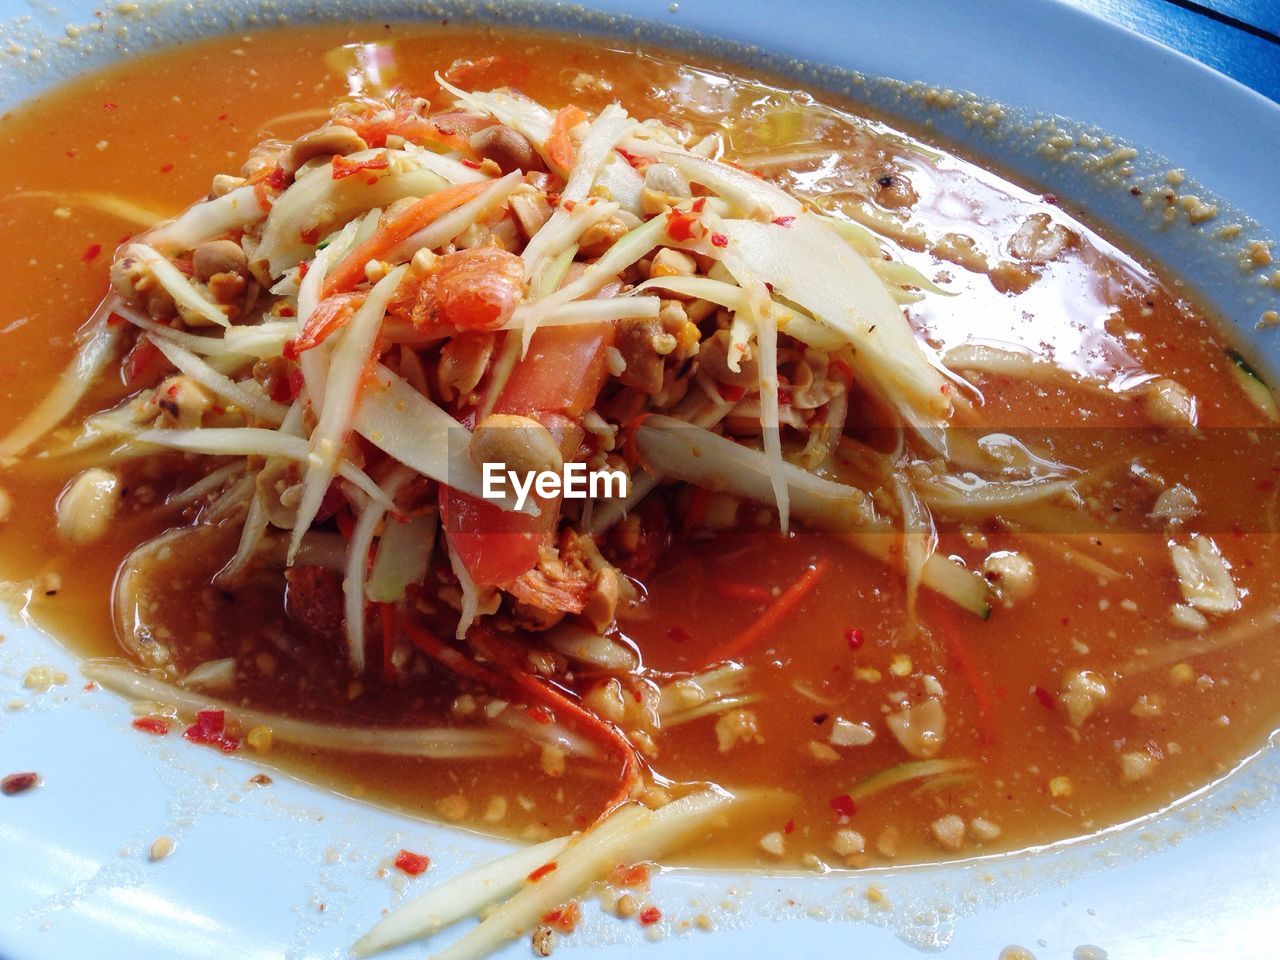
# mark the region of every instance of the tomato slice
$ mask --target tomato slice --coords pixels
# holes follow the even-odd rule
[[[563,417],[580,418],[595,402],[608,374],[606,352],[613,340],[613,327],[609,324],[584,324],[540,329],[533,337],[528,354],[515,368],[493,411],[551,420]],[[472,579],[480,586],[503,586],[535,567],[541,547],[551,542],[559,517],[559,502],[542,502],[540,517],[503,510],[497,505],[442,486],[440,495],[441,517],[448,540]]]
[[[558,519],[558,503],[542,504],[541,516],[502,510],[498,505],[460,492],[448,487],[442,487],[440,493],[441,518],[446,536],[472,579],[480,586],[502,586],[524,574],[537,563],[540,548],[550,540]]]
[[[533,336],[527,355],[514,369],[494,408],[494,412],[530,416],[553,413],[579,418],[592,407],[608,375],[606,350],[613,342],[613,324],[593,323],[540,328]]]

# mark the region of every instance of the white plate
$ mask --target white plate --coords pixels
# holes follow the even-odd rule
[[[45,785],[22,798],[0,798],[0,956],[14,960],[77,957],[179,958],[336,957],[401,895],[376,867],[402,846],[431,852],[434,867],[405,888],[411,894],[499,850],[495,841],[390,814],[281,777],[268,789],[249,788],[250,763],[132,732],[126,705],[106,693],[82,691],[74,659],[52,640],[0,618],[0,773],[38,769]],[[597,4],[604,12],[653,18],[641,34],[669,45],[694,46],[710,35],[757,46],[756,52],[722,47],[723,54],[799,74],[798,59],[976,92],[1022,110],[1056,114],[1109,132],[1139,148],[1136,177],[1183,166],[1224,209],[1209,229],[1156,229],[1135,198],[1072,165],[1048,162],[1017,139],[965,124],[960,112],[928,110],[899,85],[858,83],[856,91],[894,112],[926,121],[971,150],[987,153],[1124,234],[1198,289],[1263,357],[1277,358],[1276,334],[1252,329],[1262,309],[1274,308],[1261,285],[1241,279],[1234,247],[1205,237],[1244,209],[1259,223],[1246,236],[1280,235],[1280,193],[1274,189],[1280,108],[1199,64],[1057,2],[836,0],[783,6],[771,0],[661,2],[613,0]],[[820,877],[674,871],[655,880],[655,899],[664,909],[662,956],[914,956],[920,948],[949,946],[953,956],[994,958],[1005,945],[1020,943],[1041,958],[1070,956],[1077,946],[1096,943],[1115,957],[1275,957],[1274,917],[1280,912],[1280,810],[1273,801],[1275,751],[1265,751],[1222,784],[1162,815],[1106,835],[1042,851],[957,864]],[[93,24],[95,5],[65,1],[58,12],[1,0],[0,109],[65,76],[158,42],[225,29],[256,7],[248,3],[162,4],[146,15],[107,12],[105,28],[60,46],[67,24]],[[635,924],[620,924],[588,908],[585,928],[558,948],[557,956],[655,956]],[[481,18],[629,33],[633,25],[568,9],[492,4],[475,8]],[[59,666],[73,681],[38,696],[22,689],[22,675],[37,662]],[[339,20],[341,7],[277,1],[271,9]],[[672,922],[706,911],[721,925],[714,934],[677,930]],[[362,19],[425,7],[405,1],[361,4]],[[146,850],[162,834],[178,841],[174,855],[152,865]],[[833,71],[807,70],[805,82],[840,88],[850,79]],[[874,907],[865,896],[872,883],[885,892],[887,908]],[[459,18],[469,11],[432,3],[431,13]],[[391,956],[422,956],[424,948],[412,945]],[[503,955],[527,957],[522,940]],[[21,710],[2,709],[15,697],[27,702]]]

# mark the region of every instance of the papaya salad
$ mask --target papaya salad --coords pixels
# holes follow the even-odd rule
[[[948,237],[929,240],[899,214],[917,199],[901,167],[880,167],[854,204],[812,188],[827,161],[812,148],[741,157],[720,134],[622,108],[545,105],[508,87],[467,89],[436,73],[441,96],[431,102],[403,91],[341,98],[317,127],[291,140],[264,140],[187,209],[124,240],[110,263],[110,290],[80,332],[72,365],[0,443],[5,462],[62,471],[56,531],[69,544],[93,544],[113,530],[134,539],[114,581],[113,618],[126,657],[88,660],[87,678],[136,702],[136,726],[232,753],[288,750],[424,764],[447,788],[435,810],[443,819],[497,828],[513,815],[544,819],[522,850],[431,888],[381,920],[353,949],[361,957],[483,917],[437,957],[482,957],[516,936],[571,931],[590,888],[644,889],[648,864],[751,810],[762,858],[782,864],[798,819],[835,867],[893,861],[902,838],[897,825],[864,836],[858,810],[892,794],[908,798],[940,856],[1000,848],[998,815],[947,802],[979,780],[1015,704],[1079,745],[1092,723],[1155,723],[1187,662],[1275,629],[1276,612],[1237,613],[1251,594],[1213,536],[1190,534],[1200,492],[1131,468],[1123,489],[1156,491],[1137,511],[1161,538],[1160,604],[1182,637],[1160,652],[1097,641],[1107,668],[1090,669],[1092,640],[1051,603],[1032,627],[1064,634],[1041,682],[1004,685],[988,655],[1002,616],[1037,591],[1037,563],[1061,564],[1089,585],[1145,583],[1115,541],[1048,534],[1031,550],[1019,538],[1036,519],[1112,513],[1116,471],[989,430],[981,384],[1021,384],[1045,407],[1119,396],[1147,427],[1195,427],[1198,398],[1174,378],[1131,368],[1124,387],[1089,382],[1035,356],[989,343],[944,347],[916,318],[956,294],[954,273],[967,271],[1012,299],[1088,246],[1082,234],[1042,212],[1025,219],[999,265]],[[805,729],[797,769],[837,771],[857,753],[882,758],[816,804],[786,777],[725,785],[699,768],[696,748],[728,757],[763,748],[771,733],[756,710],[787,689],[786,721]],[[1040,805],[1140,782],[1177,751],[1154,735],[1120,735],[1114,784],[1071,779],[1019,760],[1009,782],[1032,778]],[[822,684],[786,675],[787,651],[819,597],[882,611],[883,621],[844,622],[834,641],[851,666],[825,666]],[[563,817],[540,814],[527,796],[469,794],[463,770],[536,768]],[[522,482],[579,468],[620,481],[577,498]],[[1271,395],[1242,360],[1232,375],[1263,422],[1276,416]],[[653,614],[650,592],[685,590],[686,624]],[[688,559],[692,544],[714,544],[720,574],[708,579]],[[740,571],[771,553],[785,573],[767,583]],[[133,500],[164,529],[142,538],[123,506]],[[648,925],[662,916],[639,892],[625,898]],[[848,691],[879,690],[861,716],[843,699]],[[415,876],[428,860],[403,851],[395,866]],[[680,668],[657,669],[654,651],[675,649]],[[255,693],[269,686],[291,692],[271,703]],[[912,250],[944,266],[926,276]]]

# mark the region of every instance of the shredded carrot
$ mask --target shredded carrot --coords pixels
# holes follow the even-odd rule
[[[570,104],[561,109],[554,118],[551,134],[546,143],[546,149],[549,159],[564,172],[571,170],[575,161],[576,151],[569,134],[570,130],[588,119],[587,114],[575,105]]]
[[[503,667],[510,681],[517,690],[548,707],[566,723],[617,753],[623,764],[617,789],[605,805],[600,816],[602,818],[627,801],[640,776],[640,762],[634,747],[618,729],[567,696],[556,687],[522,668],[518,652],[512,649],[510,643],[489,628],[478,626],[469,631],[468,638],[480,654]]]
[[[261,210],[265,213],[270,211],[273,205],[273,201],[265,185],[261,182],[252,184],[256,202]]]
[[[769,635],[787,618],[813,589],[824,574],[829,562],[825,557],[810,567],[773,602],[753,624],[729,641],[712,651],[707,660],[708,666],[738,657]]]
[[[501,692],[509,688],[505,678],[474,661],[458,650],[446,644],[424,627],[415,623],[405,623],[404,630],[411,642],[431,658],[459,677],[469,680],[481,686]]]
[[[982,743],[989,746],[996,741],[996,733],[992,715],[992,700],[991,695],[967,645],[964,641],[951,609],[947,603],[931,604],[930,618],[934,635],[941,639],[948,657],[973,692],[978,707],[977,724]]]
[[[354,250],[335,267],[325,281],[322,297],[326,299],[336,293],[351,290],[365,275],[365,266],[371,260],[380,259],[409,237],[441,216],[475,198],[490,185],[486,182],[455,185],[420,199]]]
[[[534,676],[520,666],[521,657],[507,642],[488,628],[476,626],[467,637],[480,655],[502,668],[500,673],[475,661],[456,649],[449,646],[420,624],[406,623],[404,630],[409,639],[428,656],[456,675],[513,698],[520,695],[531,701],[530,706],[548,709],[582,734],[600,742],[619,756],[623,763],[619,785],[599,816],[603,817],[629,799],[631,791],[640,776],[639,761],[634,748],[618,730],[568,697],[553,686]]]
[[[771,591],[762,585],[749,584],[726,580],[718,580],[713,582],[713,587],[717,593],[726,598],[732,600],[755,604],[767,603],[772,597]]]

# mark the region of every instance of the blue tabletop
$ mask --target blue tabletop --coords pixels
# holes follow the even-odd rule
[[[1280,103],[1280,3],[1275,0],[1069,0],[1078,6],[1090,10],[1201,61]]]

